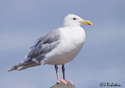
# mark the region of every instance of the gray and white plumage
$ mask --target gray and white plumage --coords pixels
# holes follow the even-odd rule
[[[70,14],[66,16],[64,20],[64,26],[57,29],[51,31],[44,35],[38,39],[36,44],[31,47],[29,52],[28,54],[23,61],[16,65],[12,67],[9,71],[16,70],[21,70],[26,69],[26,68],[45,64],[58,65],[62,65],[74,59],[77,55],[81,49],[85,40],[85,32],[83,28],[82,29],[81,24],[86,24],[91,25],[92,23],[90,21],[84,20],[78,16],[76,15]]]
[[[12,70],[21,70],[25,69],[29,67],[36,66],[41,64],[43,63],[40,63],[45,56],[47,52],[48,53],[49,52],[56,47],[59,43],[60,34],[58,30],[53,30],[48,33],[44,35],[38,39],[36,44],[29,48],[31,49],[28,51],[30,51],[26,57],[25,56],[25,60],[24,60],[18,64],[14,66],[13,66]]]
[[[30,51],[26,57],[28,59],[36,59],[36,62],[37,60],[39,64],[40,62],[43,58],[44,58],[46,53],[50,52],[52,50],[58,45],[60,41],[59,42],[60,34],[59,30],[53,30],[51,31],[45,35],[39,38],[37,43],[33,46],[30,48]]]

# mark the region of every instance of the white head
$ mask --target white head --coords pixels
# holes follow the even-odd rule
[[[75,26],[81,26],[83,24],[92,25],[92,22],[87,20],[84,20],[78,16],[73,14],[68,14],[64,19],[63,27],[64,25],[64,27]]]

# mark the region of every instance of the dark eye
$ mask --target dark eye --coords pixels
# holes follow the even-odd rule
[[[73,18],[73,20],[76,20],[76,18]]]

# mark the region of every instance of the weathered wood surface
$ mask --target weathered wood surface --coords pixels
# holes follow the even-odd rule
[[[69,83],[67,85],[61,82],[62,83],[58,83],[51,87],[49,88],[76,88],[74,86]]]

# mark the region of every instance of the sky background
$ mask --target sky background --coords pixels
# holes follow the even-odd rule
[[[29,49],[39,37],[51,30],[56,29],[63,26],[63,20],[66,15],[70,13],[75,14],[79,16],[84,19],[89,20],[93,22],[93,26],[83,25],[81,26],[85,29],[86,35],[86,40],[82,49],[75,59],[65,65],[66,71],[66,79],[72,80],[75,84],[75,88],[102,88],[98,85],[102,82],[117,83],[121,85],[121,87],[114,87],[117,88],[125,88],[125,0],[51,0],[53,1],[47,0],[0,0],[0,88],[48,88],[52,86],[56,83],[56,75],[55,71],[54,66],[50,65],[39,66],[20,71],[7,72],[12,66],[18,63],[23,60]],[[62,78],[61,67],[59,65],[59,70],[60,78]]]

